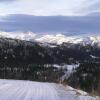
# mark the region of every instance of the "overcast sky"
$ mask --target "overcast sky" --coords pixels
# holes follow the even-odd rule
[[[28,14],[32,15],[45,16],[62,15],[72,16],[73,15],[83,15],[95,12],[99,12],[100,10],[100,0],[0,0],[0,15],[15,14]]]
[[[12,31],[16,30],[27,31],[38,31],[42,32],[47,31],[61,31],[82,32],[99,32],[100,30],[99,28],[100,24],[100,13],[99,15],[100,9],[100,0],[0,0],[0,30],[7,30]],[[54,17],[49,17],[51,16],[56,16]],[[46,17],[41,17],[44,16]],[[54,27],[52,26],[55,25]],[[42,24],[42,28],[41,26]],[[64,16],[66,17],[63,17]],[[94,16],[96,17],[93,17]],[[33,26],[35,27],[32,27]]]

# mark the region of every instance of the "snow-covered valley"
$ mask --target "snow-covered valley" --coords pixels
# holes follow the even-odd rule
[[[43,83],[37,82],[27,81],[11,80],[0,80],[0,100],[70,100],[68,99],[73,100],[100,100],[100,98],[98,97],[93,97],[88,95],[87,93],[80,90],[73,89],[72,87],[68,86],[64,86],[60,84],[50,83]]]

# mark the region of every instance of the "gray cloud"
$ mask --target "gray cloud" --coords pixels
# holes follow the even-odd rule
[[[13,2],[17,0],[15,0],[0,0],[0,2]]]
[[[85,16],[38,16],[26,15],[20,14],[14,15],[10,15],[2,19],[2,21],[0,21],[0,30],[9,31],[24,31],[41,32],[64,32],[85,33],[91,32],[94,33],[100,33],[100,15],[99,13],[95,14],[97,13],[91,15]]]
[[[79,10],[75,12],[78,13],[76,12],[80,13],[84,13],[89,14],[95,12],[100,12],[100,1],[98,0],[85,0],[82,4]]]

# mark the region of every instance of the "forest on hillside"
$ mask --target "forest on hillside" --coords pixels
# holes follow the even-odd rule
[[[62,82],[62,83],[71,85],[71,86],[76,88],[80,88],[86,91],[91,92],[95,92],[95,93],[100,95],[100,57],[100,48],[99,48],[95,45],[93,46],[89,45],[83,46],[79,44],[74,45],[72,44],[65,44],[59,45],[53,48],[49,46],[44,46],[39,43],[26,41],[18,40],[0,38],[0,78],[3,79],[8,79],[27,80],[38,81],[51,82],[55,82],[57,83]],[[74,69],[72,74],[71,74],[69,78],[62,81],[61,78],[64,74],[65,69],[59,69],[53,66],[55,64],[57,64],[61,66],[65,64],[76,64],[79,63],[80,65],[78,68]]]

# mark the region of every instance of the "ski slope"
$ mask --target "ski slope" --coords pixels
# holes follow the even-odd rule
[[[53,83],[44,83],[36,82],[26,81],[10,80],[0,80],[0,100],[99,100],[99,98],[97,99],[93,97],[86,95],[88,94],[84,92],[79,90],[76,90],[68,86],[64,87],[64,86]]]

